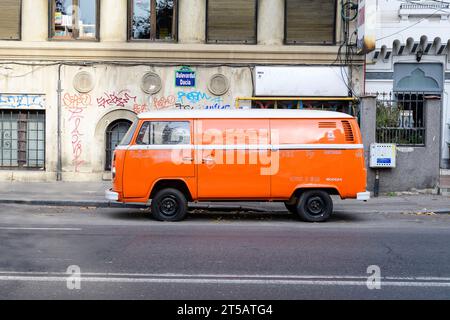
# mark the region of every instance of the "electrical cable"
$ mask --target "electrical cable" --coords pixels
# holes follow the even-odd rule
[[[441,11],[448,12],[442,9],[437,9],[431,14],[427,16],[422,18],[418,21],[409,26],[402,29],[396,32],[386,36],[380,37],[382,38],[377,38],[376,41],[382,40],[386,38],[388,38],[400,33],[409,29],[417,25],[427,19],[435,15],[437,12]]]

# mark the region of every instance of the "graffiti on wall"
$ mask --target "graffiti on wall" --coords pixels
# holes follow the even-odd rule
[[[189,92],[183,91],[179,91],[175,94],[152,99],[152,104],[154,109],[159,110],[167,109],[172,108],[180,110],[206,109],[210,110],[221,109],[230,109],[232,105],[224,103],[222,97],[213,97],[204,92],[198,90]]]
[[[96,99],[98,107],[106,108],[109,107],[115,107],[128,108],[132,110],[137,114],[142,113],[148,111],[148,105],[144,103],[138,103],[137,96],[133,95],[127,90],[122,90],[118,92],[104,92],[102,96]]]
[[[17,109],[45,109],[45,100],[43,95],[26,94],[0,94],[0,108]]]
[[[153,107],[158,110],[160,110],[168,108],[175,106],[176,102],[176,98],[174,95],[170,95],[166,97],[163,97],[165,96],[159,98],[155,97],[153,99]]]
[[[137,102],[137,97],[130,94],[128,90],[122,90],[117,93],[115,92],[105,92],[101,97],[97,98],[97,103],[99,107],[104,107],[102,108],[111,107],[128,107],[134,105],[132,104]]]
[[[203,109],[211,110],[226,109],[230,109],[231,105],[224,102],[222,97],[211,96],[205,92],[197,90],[188,92],[184,91],[179,91],[174,94],[166,95],[168,96],[154,97],[150,98],[149,102],[153,109],[157,110],[172,109],[182,110]],[[132,110],[137,114],[149,111],[149,105],[146,103],[139,103],[137,96],[132,94],[129,90],[122,90],[117,92],[104,92],[103,95],[96,99],[98,107],[102,108],[115,107],[128,108]]]
[[[63,104],[69,113],[69,117],[68,120],[71,126],[71,134],[72,158],[72,163],[74,167],[74,172],[79,172],[79,167],[85,162],[81,159],[83,152],[83,134],[81,129],[84,116],[84,111],[92,105],[92,100],[90,94],[74,94],[66,93],[63,98]]]

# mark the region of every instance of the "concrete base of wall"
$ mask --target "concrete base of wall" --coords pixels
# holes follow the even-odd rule
[[[441,119],[440,114],[441,104],[441,100],[435,97],[431,97],[425,101],[426,125],[426,139],[424,147],[397,147],[396,164],[396,168],[389,169],[387,168],[378,169],[379,175],[379,193],[402,191],[409,191],[413,189],[434,189],[438,187],[440,172],[440,129]],[[363,99],[361,106],[361,131],[365,150],[366,166],[368,167],[367,178],[367,189],[373,192],[374,188],[376,170],[369,168],[370,148],[370,144],[376,142],[376,97],[367,97]]]
[[[4,181],[33,182],[49,182],[56,181],[56,172],[29,171],[27,170],[18,170],[14,171],[0,171],[0,181]]]
[[[46,172],[38,171],[19,170],[15,171],[0,171],[0,181],[4,181],[6,182],[10,181],[25,182],[52,182],[56,181],[56,172]],[[88,173],[84,172],[80,173],[76,172],[62,172],[62,180],[72,182],[90,182],[106,180],[111,180],[111,173],[105,174],[104,172],[92,173]]]

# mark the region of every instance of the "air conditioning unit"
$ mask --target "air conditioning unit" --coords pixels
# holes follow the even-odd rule
[[[264,67],[260,66],[255,68],[255,96],[289,96],[298,97],[302,96],[325,97],[347,97],[349,92],[348,76],[349,76],[349,67],[333,66],[309,66],[287,67]]]

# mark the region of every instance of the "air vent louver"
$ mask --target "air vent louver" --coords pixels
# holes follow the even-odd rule
[[[351,125],[349,121],[342,121],[342,123],[344,130],[345,138],[347,142],[354,142],[354,137]]]
[[[319,128],[336,128],[336,123],[334,122],[319,122]]]

